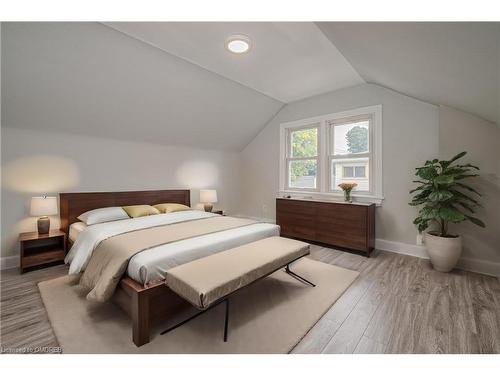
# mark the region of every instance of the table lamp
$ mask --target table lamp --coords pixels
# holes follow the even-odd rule
[[[217,202],[217,194],[216,190],[200,190],[200,202],[205,204],[204,205],[204,210],[207,212],[211,212],[213,208],[213,203]]]
[[[58,214],[57,201],[56,197],[51,197],[43,196],[41,197],[32,197],[31,201],[31,205],[30,212],[31,216],[39,216],[39,219],[37,220],[38,232],[40,234],[45,234],[49,233],[50,225],[50,220],[48,215],[54,215]]]

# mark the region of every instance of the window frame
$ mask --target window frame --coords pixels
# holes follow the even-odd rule
[[[364,116],[371,116],[372,120],[370,128],[370,142],[369,149],[372,154],[368,175],[370,179],[370,192],[362,191],[353,191],[352,195],[357,202],[375,203],[380,206],[383,201],[382,180],[383,176],[382,163],[382,104],[365,107],[287,122],[280,124],[280,130],[279,185],[278,196],[290,196],[305,197],[329,200],[342,198],[343,193],[338,190],[330,190],[331,180],[330,170],[331,166],[330,149],[333,145],[330,141],[330,123],[333,121]],[[318,152],[317,189],[301,188],[292,188],[288,186],[288,138],[291,131],[302,128],[310,128],[318,125]],[[365,154],[351,154],[350,156],[361,157]]]
[[[308,125],[293,127],[286,128],[285,162],[285,172],[286,184],[285,186],[287,190],[313,191],[320,192],[321,183],[320,148],[320,123],[314,123]],[[289,168],[291,161],[299,161],[301,160],[316,160],[317,164],[316,175],[316,188],[304,188],[292,187],[289,185],[290,181]],[[317,153],[316,157],[292,157],[292,147],[291,143],[292,139],[291,136],[293,132],[304,130],[308,130],[309,129],[317,129]]]
[[[326,120],[328,139],[328,192],[333,193],[342,193],[342,190],[336,186],[332,186],[332,164],[334,160],[348,160],[355,164],[355,159],[368,158],[368,170],[369,190],[365,190],[357,191],[353,190],[353,194],[356,192],[361,194],[370,195],[368,196],[374,195],[374,184],[373,173],[369,173],[373,170],[373,152],[374,148],[373,141],[373,131],[374,125],[373,114],[365,114],[348,117],[340,118],[333,120]],[[368,152],[360,153],[355,153],[339,155],[334,155],[335,140],[334,133],[334,126],[345,125],[360,122],[362,121],[369,121],[368,129],[369,135]],[[355,180],[362,179],[366,177],[354,177],[356,176],[348,178]]]

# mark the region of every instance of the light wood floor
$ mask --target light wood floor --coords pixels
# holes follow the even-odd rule
[[[295,348],[292,353],[500,353],[500,283],[497,278],[461,271],[445,274],[434,271],[427,260],[380,251],[376,251],[370,258],[313,245],[311,258],[324,262],[359,271],[359,277]],[[57,342],[47,318],[36,284],[40,281],[58,277],[67,273],[67,266],[58,266],[21,275],[16,270],[2,271],[1,288],[1,344],[3,348],[57,346]]]

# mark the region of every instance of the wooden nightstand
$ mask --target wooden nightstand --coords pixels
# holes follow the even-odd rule
[[[47,234],[38,234],[38,232],[28,232],[19,234],[20,250],[20,267],[21,273],[34,269],[34,267],[40,268],[57,263],[61,263],[64,259],[66,255],[66,234],[59,230],[52,230]]]
[[[217,214],[224,216],[225,216],[225,214],[223,210],[213,210],[212,213]]]

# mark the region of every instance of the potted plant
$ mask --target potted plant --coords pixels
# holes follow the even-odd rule
[[[413,223],[417,226],[420,233],[431,227],[435,229],[426,233],[425,238],[426,248],[432,264],[435,269],[442,272],[449,272],[454,268],[461,254],[462,248],[462,241],[460,235],[449,233],[448,229],[449,223],[460,223],[467,220],[479,226],[485,228],[485,223],[473,216],[475,208],[480,205],[476,198],[481,196],[475,189],[466,184],[464,180],[478,176],[475,172],[480,168],[470,164],[456,164],[455,162],[467,153],[461,152],[450,160],[445,161],[436,159],[426,161],[423,167],[416,168],[415,174],[420,179],[414,182],[421,185],[412,190],[410,194],[416,193],[409,205],[416,206],[423,205]]]

